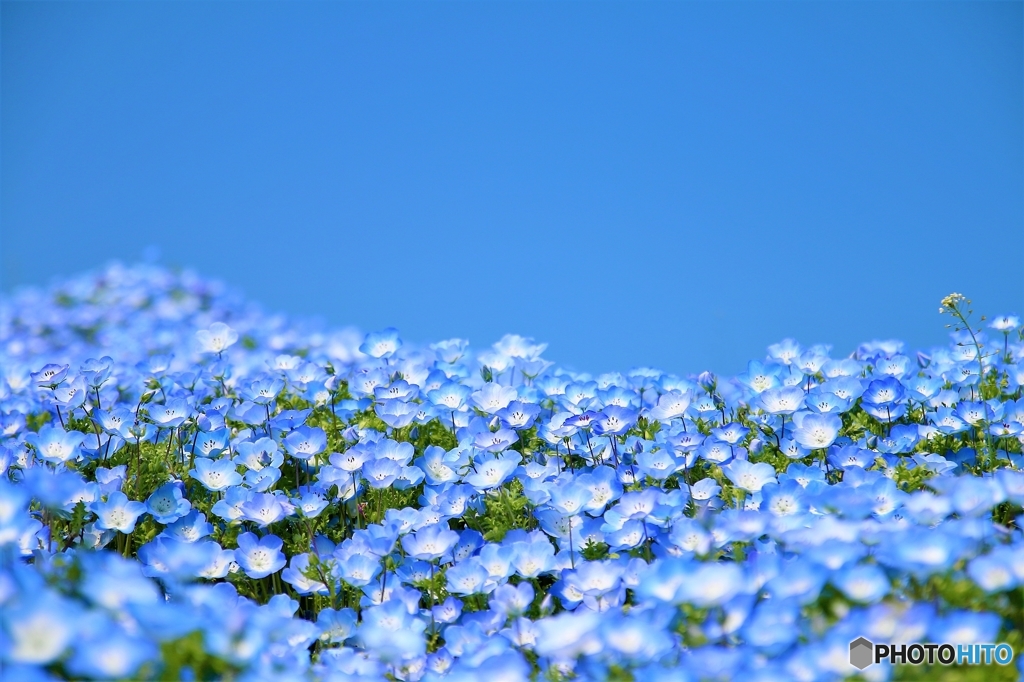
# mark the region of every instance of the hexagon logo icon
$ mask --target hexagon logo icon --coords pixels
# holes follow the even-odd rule
[[[850,664],[859,669],[863,670],[873,663],[873,643],[862,636],[850,643]]]

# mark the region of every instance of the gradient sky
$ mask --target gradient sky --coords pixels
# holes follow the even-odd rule
[[[1024,313],[1024,16],[1021,2],[504,3],[2,2],[2,191],[0,209],[0,290],[42,283],[117,260],[137,261],[149,245],[159,246],[162,262],[223,279],[267,308],[370,330],[396,325],[411,342],[462,336],[481,348],[511,331],[549,342],[548,358],[593,373],[648,365],[683,374],[708,369],[734,374],[781,337],[833,344],[838,356],[873,338],[902,338],[915,348],[945,343],[940,297],[957,290],[973,298],[978,313]]]

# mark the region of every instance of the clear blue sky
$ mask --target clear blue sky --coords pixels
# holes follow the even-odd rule
[[[937,301],[952,290],[971,296],[979,313],[1024,312],[1024,27],[1021,2],[500,3],[2,2],[2,201],[0,229],[0,290],[95,268],[109,259],[138,260],[147,245],[159,245],[163,261],[223,279],[268,308],[370,330],[395,325],[414,342],[461,336],[482,348],[509,331],[548,341],[550,359],[595,372],[649,365],[684,374],[708,368],[732,374],[784,336],[831,344],[843,355],[864,339],[898,337],[917,347],[945,342]]]

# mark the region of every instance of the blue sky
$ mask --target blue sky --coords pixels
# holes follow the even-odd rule
[[[952,290],[971,296],[979,313],[1024,313],[1024,71],[1022,3],[991,3],[340,3],[3,3],[2,11],[2,179],[0,213],[0,290],[95,268],[110,259],[137,260],[149,245],[159,246],[162,262],[221,278],[270,309],[370,330],[397,325],[407,339],[426,342],[459,335],[481,348],[511,331],[548,341],[550,359],[595,373],[648,365],[683,374],[709,369],[733,374],[782,337],[833,344],[838,355],[871,338],[901,338],[917,348],[945,342],[937,301]]]

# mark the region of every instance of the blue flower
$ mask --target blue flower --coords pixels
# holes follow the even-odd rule
[[[805,392],[799,387],[788,386],[768,389],[760,393],[757,398],[757,405],[770,414],[777,415],[791,415],[803,406],[805,401]]]
[[[209,491],[221,491],[239,484],[242,480],[242,476],[236,471],[235,464],[229,459],[214,460],[198,456],[195,460],[195,468],[189,471],[190,477],[200,482]]]
[[[198,343],[200,352],[221,354],[225,350],[236,343],[239,337],[238,333],[222,322],[215,322],[208,329],[200,330],[195,333],[195,337]]]
[[[163,485],[151,494],[146,503],[146,509],[156,521],[162,524],[170,524],[187,514],[191,508],[191,502],[183,497],[182,484],[177,481],[172,481]]]
[[[795,427],[792,436],[802,446],[809,449],[821,449],[826,448],[834,442],[842,426],[842,420],[838,415],[824,413],[798,412],[793,415]]]
[[[737,460],[723,467],[723,470],[732,482],[738,487],[749,492],[758,492],[767,483],[776,481],[774,467],[766,463],[752,463],[748,460]]]
[[[379,332],[367,334],[363,342],[359,347],[359,351],[374,358],[389,358],[402,346],[402,342],[398,334],[398,330],[393,328],[389,328]]]
[[[58,659],[74,641],[79,623],[83,616],[82,610],[77,604],[46,590],[35,599],[6,604],[0,616],[5,626],[4,656],[11,662],[39,665],[46,665]]]
[[[319,427],[312,427],[303,425],[298,427],[286,436],[283,444],[288,452],[292,455],[304,459],[309,459],[322,452],[326,449],[327,439],[325,431]]]
[[[240,518],[254,522],[263,528],[284,518],[288,513],[279,497],[270,493],[253,493],[239,504]]]
[[[92,510],[97,516],[96,526],[103,530],[116,530],[129,535],[134,531],[137,520],[146,510],[146,505],[140,502],[130,500],[124,493],[118,491],[111,494],[105,502],[93,503]]]
[[[281,550],[283,543],[281,539],[274,535],[269,535],[259,538],[253,533],[244,533],[239,535],[237,541],[238,547],[235,552],[235,560],[238,564],[250,578],[259,579],[276,572],[285,566],[286,560]]]
[[[831,581],[846,597],[855,602],[866,603],[875,603],[888,594],[891,588],[889,579],[881,568],[874,564],[860,564],[841,569],[831,577]]]
[[[213,533],[213,526],[206,521],[206,515],[193,509],[184,516],[174,522],[165,529],[161,535],[185,542],[195,542]]]
[[[478,594],[485,592],[485,586],[490,576],[489,572],[474,557],[448,568],[445,573],[448,593],[462,595]]]
[[[363,476],[371,488],[378,489],[390,487],[402,472],[402,466],[394,460],[387,458],[382,458],[369,461],[364,464],[362,470]]]
[[[45,425],[36,433],[30,433],[26,435],[25,440],[34,447],[39,454],[45,461],[56,464],[77,460],[81,454],[81,446],[87,435],[78,431],[69,431],[50,425]]]
[[[459,535],[443,524],[434,524],[420,529],[414,533],[402,537],[401,542],[408,555],[415,559],[430,561],[442,558],[455,546],[459,539]]]
[[[160,651],[154,643],[141,637],[128,635],[119,627],[106,623],[103,627],[99,627],[83,640],[76,644],[75,651],[66,664],[68,671],[77,676],[92,679],[130,678],[146,662],[156,658]]]
[[[479,490],[487,490],[495,488],[505,483],[513,473],[522,460],[519,454],[514,451],[506,451],[494,457],[483,458],[476,463],[476,471],[466,476],[464,481]]]
[[[622,434],[629,430],[637,421],[638,413],[630,408],[611,405],[604,408],[594,420],[594,430],[596,434],[613,436]]]

